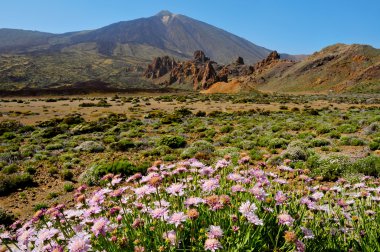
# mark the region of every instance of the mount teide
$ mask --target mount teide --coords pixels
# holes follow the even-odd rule
[[[51,52],[63,51],[68,48],[80,45],[82,46],[90,44],[96,47],[98,53],[108,56],[133,56],[148,60],[152,59],[152,55],[148,55],[149,48],[152,50],[161,51],[174,56],[185,58],[190,58],[195,50],[202,50],[211,58],[217,62],[226,64],[231,62],[236,57],[243,55],[246,62],[250,64],[254,63],[266,57],[270,52],[270,50],[256,45],[244,39],[216,27],[183,15],[173,14],[167,11],[162,11],[155,15],[155,16],[128,21],[124,21],[112,24],[95,30],[56,34],[29,31],[6,29],[0,29],[0,52],[9,53],[43,52],[47,50]],[[138,45],[147,47],[147,53],[138,52],[142,48],[137,48]]]
[[[7,90],[54,88],[92,81],[100,81],[115,88],[158,88],[142,78],[140,72],[154,57],[166,55],[182,60],[191,58],[195,50],[203,50],[211,59],[221,63],[230,63],[239,56],[243,56],[246,63],[251,64],[261,60],[269,54],[270,50],[256,45],[244,39],[216,27],[183,15],[173,14],[167,11],[163,11],[151,17],[119,22],[94,30],[56,34],[32,31],[9,29],[0,29],[0,89]]]

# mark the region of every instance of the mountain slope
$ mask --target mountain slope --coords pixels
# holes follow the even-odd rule
[[[221,63],[229,63],[231,59],[243,55],[247,63],[254,63],[264,58],[269,54],[270,50],[256,45],[244,39],[208,24],[182,15],[173,14],[167,11],[163,11],[151,17],[116,23],[95,30],[76,32],[61,34],[54,34],[20,30],[4,29],[0,29],[0,52],[17,53],[40,51],[60,51],[65,48],[79,45],[95,43],[96,47],[98,53],[109,56],[115,55],[120,48],[126,45],[144,45],[162,50],[171,55],[184,58],[190,58],[195,50],[201,50],[215,60]],[[122,56],[135,56],[135,52],[125,51]],[[151,56],[143,59],[150,60]]]
[[[141,70],[156,56],[168,55],[178,60],[182,60],[191,58],[195,50],[203,50],[214,60],[220,63],[228,63],[237,56],[244,55],[246,62],[251,63],[258,61],[266,57],[270,51],[232,34],[210,25],[182,15],[173,14],[167,11],[163,11],[154,16],[116,23],[94,30],[56,34],[31,31],[8,29],[0,29],[0,90],[17,90],[25,88],[49,88],[89,81],[101,81],[117,87],[128,88],[139,86],[143,88],[153,88],[142,76]]]
[[[367,45],[355,45],[336,44],[323,49],[298,62],[277,61],[256,72],[251,76],[243,78],[245,82],[253,84],[261,91],[298,92],[380,92],[380,50]]]

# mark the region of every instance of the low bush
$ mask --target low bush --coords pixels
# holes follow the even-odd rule
[[[181,157],[183,158],[187,158],[195,156],[195,154],[200,153],[206,154],[208,155],[214,153],[215,149],[215,147],[210,143],[206,141],[202,140],[198,140],[190,145],[191,146],[187,148],[182,152]]]
[[[61,176],[63,180],[70,181],[72,180],[74,176],[73,172],[67,169],[63,169],[61,172]]]
[[[164,145],[174,149],[177,148],[181,148],[185,146],[186,144],[186,140],[181,136],[176,136],[169,135],[162,137],[159,141],[159,145]]]
[[[329,156],[314,160],[315,161],[313,165],[313,167],[310,167],[313,175],[316,176],[322,176],[324,180],[333,181],[334,181],[339,178],[346,174],[350,173],[352,170],[352,164],[347,156],[339,155],[329,155]]]
[[[110,146],[113,150],[122,151],[126,151],[130,149],[135,147],[135,143],[133,143],[131,139],[127,138],[123,138],[116,142],[111,144]]]
[[[290,142],[287,148],[283,154],[283,157],[295,161],[300,161],[298,160],[306,161],[308,157],[307,148],[306,144],[301,141],[297,141],[299,140]]]
[[[366,157],[358,160],[354,162],[353,167],[353,172],[356,172],[361,173],[365,175],[377,177],[380,177],[380,156],[376,156],[372,155],[367,157]]]
[[[1,171],[2,173],[7,174],[13,174],[17,172],[18,170],[18,166],[15,164],[10,164],[12,165],[5,166]]]
[[[105,162],[93,165],[83,173],[80,177],[80,181],[89,185],[95,185],[99,183],[99,179],[105,175],[110,173],[115,174],[121,174],[127,176],[132,175],[138,172],[145,174],[147,169],[150,165],[148,163],[144,163],[139,165],[135,165],[127,160],[122,159],[120,160],[115,160],[113,163]]]
[[[75,148],[76,151],[83,151],[92,153],[103,152],[105,149],[105,147],[100,143],[93,141],[85,141]]]
[[[319,139],[313,139],[310,143],[311,146],[314,147],[318,147],[327,146],[331,144],[329,140],[325,139],[317,138]]]
[[[20,188],[24,188],[33,185],[33,180],[31,175],[26,173],[23,173],[19,174],[14,174],[6,175],[0,174],[0,196],[6,195],[10,193],[15,191]]]
[[[13,214],[9,212],[8,212],[2,208],[0,208],[0,225],[9,226],[15,221],[15,218]]]

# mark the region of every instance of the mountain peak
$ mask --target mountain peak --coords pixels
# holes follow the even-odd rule
[[[163,10],[161,11],[155,15],[160,17],[167,16],[171,16],[174,14],[167,10]]]

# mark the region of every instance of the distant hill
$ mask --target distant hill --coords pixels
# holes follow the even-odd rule
[[[243,77],[244,82],[252,84],[261,91],[278,92],[363,92],[367,93],[380,92],[380,50],[367,45],[353,44],[355,45],[337,44],[325,48],[309,56],[298,62],[292,62],[280,60],[274,61],[248,77]]]

